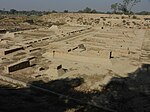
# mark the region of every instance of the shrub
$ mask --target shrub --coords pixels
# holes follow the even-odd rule
[[[127,21],[125,20],[121,21],[124,23]]]
[[[137,19],[137,17],[135,16],[131,17],[134,19]]]

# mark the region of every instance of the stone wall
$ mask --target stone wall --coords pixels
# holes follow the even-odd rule
[[[22,47],[13,47],[15,48],[5,49],[0,49],[0,56],[4,56],[12,53],[20,50],[24,50],[24,48]]]
[[[30,67],[30,63],[29,60],[23,60],[25,61],[20,61],[16,63],[6,66],[6,70],[5,68],[6,73],[14,72],[15,71],[20,70],[25,68]]]
[[[35,58],[36,57],[28,57],[15,63],[9,65],[5,67],[5,72],[8,73],[12,72],[23,69],[29,67],[31,67],[33,65]]]
[[[17,48],[6,49],[4,52],[5,55],[15,52],[20,50],[24,50],[24,48],[22,47],[15,47]]]

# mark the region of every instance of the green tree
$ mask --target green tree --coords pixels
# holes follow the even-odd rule
[[[53,10],[52,9],[52,13],[57,13],[57,11]]]
[[[68,13],[69,11],[68,10],[64,10],[64,13]]]
[[[10,14],[14,14],[18,11],[17,10],[13,9],[10,9]]]
[[[88,7],[87,7],[82,11],[85,13],[91,13],[92,9]]]
[[[113,13],[116,13],[118,9],[118,3],[115,3],[111,5],[111,9],[113,10]]]
[[[87,7],[83,10],[79,10],[78,13],[96,13],[98,12],[94,9],[92,9],[88,7]]]
[[[133,7],[134,6],[138,3],[142,1],[140,0],[123,0],[123,3],[120,3],[118,6],[118,10],[119,10],[126,14],[131,14],[132,11],[131,11]]]
[[[92,13],[96,13],[98,12],[94,9],[90,12]]]

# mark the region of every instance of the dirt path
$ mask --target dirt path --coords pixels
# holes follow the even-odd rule
[[[103,58],[93,57],[79,56],[72,55],[63,53],[56,53],[54,59],[58,59],[56,58],[70,61],[80,62],[83,63],[98,64],[104,66],[111,67],[112,65],[110,60],[108,59]],[[42,55],[45,56],[43,57],[50,59],[54,58],[53,57],[53,53],[48,53],[48,52]]]

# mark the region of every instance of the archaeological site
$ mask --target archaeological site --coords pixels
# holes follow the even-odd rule
[[[150,112],[150,15],[116,13],[104,14],[94,12],[83,12],[84,10],[80,12],[67,12],[67,9],[63,12],[55,12],[55,11],[44,13],[38,16],[26,14],[19,14],[19,12],[13,12],[14,10],[7,11],[0,11],[0,112]]]

